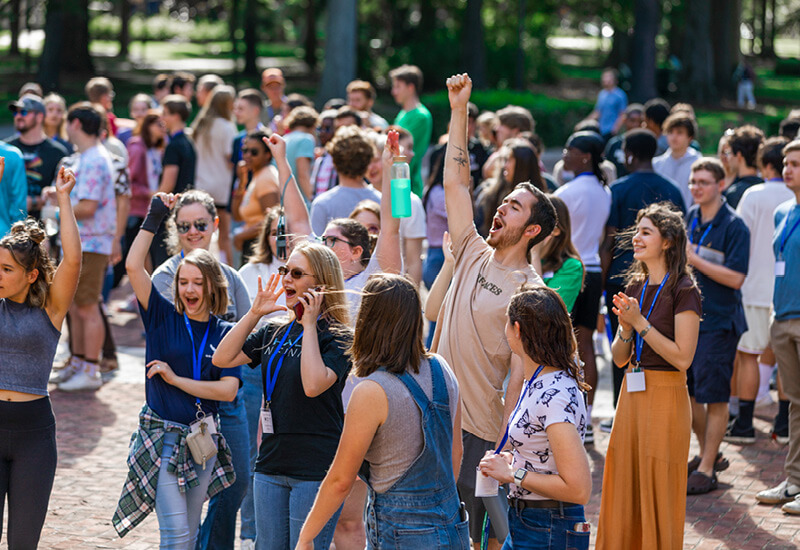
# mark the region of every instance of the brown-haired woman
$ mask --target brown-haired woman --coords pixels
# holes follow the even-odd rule
[[[60,228],[63,256],[61,263],[55,268],[45,246],[45,231],[32,219],[16,222],[0,242],[0,350],[0,430],[3,434],[0,444],[3,459],[0,465],[0,525],[2,525],[2,505],[7,497],[9,511],[8,548],[36,548],[46,514],[56,468],[57,457],[55,423],[47,388],[63,321],[75,293],[81,266],[81,244],[69,194],[75,184],[75,177],[71,171],[60,168],[55,184],[57,201],[60,209]],[[0,180],[3,174],[4,160],[0,157]]]
[[[614,313],[619,316],[620,326],[612,345],[613,361],[618,368],[627,368],[606,456],[597,543],[598,550],[623,548],[677,550],[682,549],[686,503],[687,465],[691,431],[691,412],[685,374],[692,362],[697,342],[701,312],[701,297],[687,265],[686,249],[687,238],[682,216],[661,203],[640,210],[632,237],[634,262],[629,271],[627,288],[613,297]]]
[[[156,232],[179,197],[159,192],[153,198],[145,220],[131,247],[126,263],[127,274],[138,301],[146,335],[146,402],[139,415],[139,426],[131,443],[128,464],[136,464],[130,469],[113,523],[121,537],[137,525],[155,508],[158,518],[162,548],[195,548],[202,508],[205,499],[232,485],[235,479],[231,453],[223,436],[219,435],[218,402],[235,400],[239,386],[239,371],[221,371],[211,363],[209,349],[213,350],[233,325],[219,319],[228,309],[227,281],[218,261],[206,250],[197,248],[185,254],[175,270],[173,303],[158,290],[145,269],[145,259]],[[198,422],[205,422],[207,430],[213,431],[217,450],[208,464],[186,451],[186,437],[200,428]],[[154,496],[152,484],[157,479]]]
[[[457,494],[455,479],[461,460],[461,428],[458,386],[455,376],[441,357],[426,353],[423,341],[423,321],[419,294],[411,281],[397,275],[378,274],[371,277],[364,288],[364,295],[356,322],[355,335],[350,351],[357,375],[363,378],[353,393],[336,457],[321,486],[313,507],[300,534],[296,549],[314,549],[314,539],[348,494],[360,469],[370,488],[367,509],[367,548],[409,547],[466,549],[470,547],[466,519]],[[361,468],[364,462],[369,465],[368,472]]]
[[[583,508],[591,494],[591,475],[583,441],[588,419],[583,394],[588,389],[577,361],[577,344],[569,314],[562,299],[554,289],[524,285],[510,300],[507,312],[506,337],[513,352],[522,358],[527,383],[509,420],[506,435],[496,453],[489,451],[480,463],[480,472],[503,483],[511,484],[508,515],[509,533],[502,548],[509,550],[513,548],[588,549],[589,535]],[[507,442],[511,452],[500,452]]]
[[[544,282],[547,286],[556,290],[564,301],[567,308],[570,313],[583,286],[584,276],[584,267],[579,255],[571,240],[571,222],[568,209],[563,200],[551,194],[550,199],[557,212],[557,223],[551,234],[532,248],[531,253],[531,264],[537,272],[541,274]]]

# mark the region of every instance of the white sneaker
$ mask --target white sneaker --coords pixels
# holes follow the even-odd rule
[[[65,366],[57,371],[52,372],[49,381],[51,383],[60,384],[70,379],[78,370],[80,360],[71,356]]]
[[[255,550],[255,541],[252,539],[241,539],[241,544],[240,546],[241,550]]]
[[[58,389],[64,391],[73,391],[96,390],[100,388],[103,384],[97,365],[82,362],[81,368],[68,380],[58,385]]]
[[[777,486],[772,488],[761,491],[756,495],[756,500],[761,503],[768,504],[782,504],[796,501],[796,497],[800,496],[800,486],[790,483],[787,479]],[[794,505],[797,511],[793,513],[800,513],[800,502],[796,502]]]

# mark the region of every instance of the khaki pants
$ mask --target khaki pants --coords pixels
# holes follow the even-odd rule
[[[785,463],[785,470],[791,483],[800,485],[800,319],[792,319],[782,321],[774,320],[771,327],[771,344],[777,360],[779,372],[784,392],[790,402],[789,409],[789,444],[787,456]]]

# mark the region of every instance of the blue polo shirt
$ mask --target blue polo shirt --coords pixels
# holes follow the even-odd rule
[[[140,307],[140,311],[146,334],[146,355],[145,364],[157,359],[167,363],[179,377],[193,378],[192,343],[183,316],[179,314],[171,303],[159,293],[155,286],[152,286],[147,311]],[[150,378],[146,378],[146,402],[163,419],[187,425],[195,420],[197,410],[195,398],[182,390],[165,382],[159,374]],[[202,355],[200,380],[214,381],[229,376],[240,379],[241,367],[221,369],[212,364],[212,356],[223,337],[234,325],[211,315],[207,323],[190,320],[195,352],[199,348],[208,325],[208,336],[206,345]],[[206,414],[213,414],[217,412],[219,401],[201,399],[201,407]]]
[[[773,300],[775,315],[775,319],[780,321],[800,318],[800,293],[797,288],[800,271],[800,225],[788,235],[782,255],[785,262],[785,275],[781,277],[775,277],[774,296]],[[773,250],[777,259],[780,254],[781,241],[784,229],[788,225],[787,233],[800,218],[800,207],[794,199],[778,205],[774,216],[776,229],[773,240]]]
[[[686,215],[688,235],[695,248],[701,244],[698,254],[701,258],[744,274],[748,272],[750,240],[750,233],[745,223],[723,199],[723,203],[717,214],[710,222],[702,223],[699,205],[694,205]],[[695,278],[702,295],[703,316],[699,331],[733,330],[739,336],[747,330],[747,325],[744,315],[740,291],[716,282],[695,268]]]
[[[612,198],[610,213],[606,225],[620,232],[634,225],[638,214],[639,210],[651,204],[665,201],[673,203],[682,213],[686,212],[682,195],[678,187],[670,180],[654,172],[648,171],[637,171],[617,180],[610,187]],[[624,246],[616,247],[607,275],[607,284],[625,285],[624,274],[633,262],[633,252],[629,242]]]

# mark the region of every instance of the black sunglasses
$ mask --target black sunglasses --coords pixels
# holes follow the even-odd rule
[[[205,232],[208,228],[211,223],[207,220],[196,220],[192,222],[176,222],[176,227],[179,234],[185,234],[189,232],[192,225],[200,232]]]
[[[26,109],[16,109],[14,112],[14,116],[19,115],[23,117],[28,116],[26,115],[30,112]]]
[[[351,242],[342,238],[334,236],[323,236],[319,238],[323,243],[326,247],[333,248],[337,241],[345,243],[350,246],[355,246]]]
[[[242,154],[249,154],[253,156],[261,155],[264,151],[260,149],[256,148],[245,148],[243,149],[242,150]]]
[[[277,270],[279,275],[284,278],[288,273],[293,279],[298,280],[305,276],[309,276],[314,277],[314,274],[307,273],[298,268],[289,268],[285,266],[279,266]]]

